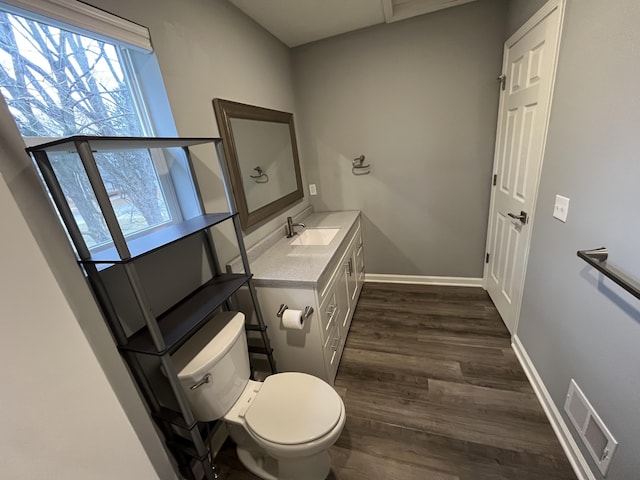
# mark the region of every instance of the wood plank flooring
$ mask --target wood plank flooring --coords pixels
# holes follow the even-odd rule
[[[479,288],[378,284],[366,283],[356,310],[334,386],[345,402],[347,420],[343,433],[330,452],[332,459],[332,480],[425,480],[560,480],[576,478],[511,347],[508,333],[485,291]],[[243,469],[229,443],[215,459],[223,478],[240,480],[257,478]]]

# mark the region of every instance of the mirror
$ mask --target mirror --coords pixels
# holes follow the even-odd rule
[[[215,98],[213,102],[216,117],[222,139],[227,168],[233,189],[233,193],[243,229],[246,230],[282,210],[304,197],[293,118],[291,113],[273,110]]]

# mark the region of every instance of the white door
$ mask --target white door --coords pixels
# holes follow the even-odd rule
[[[485,267],[484,277],[485,287],[510,332],[515,335],[519,313],[532,226],[532,214],[534,210],[548,123],[564,4],[564,0],[551,0],[505,43],[495,157],[487,245],[488,261]]]

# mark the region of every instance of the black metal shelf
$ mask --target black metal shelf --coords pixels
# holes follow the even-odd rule
[[[238,274],[223,274],[213,278],[169,310],[158,317],[157,322],[166,345],[164,350],[158,351],[155,347],[149,331],[146,327],[137,332],[130,338],[128,343],[120,346],[121,349],[149,355],[162,355],[173,352],[189,338],[202,324],[206,322],[214,311],[224,304],[226,300],[250,279],[252,275]]]
[[[77,152],[76,142],[89,142],[92,150],[99,151],[112,151],[157,148],[182,148],[209,143],[217,143],[222,142],[220,138],[212,137],[208,138],[204,137],[178,138],[172,137],[126,137],[104,136],[76,135],[30,147],[25,150],[30,153],[41,152]]]
[[[640,299],[640,283],[626,274],[616,267],[608,264],[608,250],[603,247],[598,249],[588,250],[583,250],[577,251],[577,256],[583,260],[620,286],[636,298]]]
[[[275,363],[254,286],[237,214],[228,212],[205,214],[177,223],[158,228],[136,238],[125,237],[99,170],[94,152],[180,148],[184,150],[184,166],[193,181],[194,171],[189,146],[215,144],[223,173],[225,167],[219,138],[102,137],[78,135],[28,148],[39,169],[77,252],[84,270],[118,345],[146,401],[150,411],[170,450],[174,455],[181,472],[186,478],[195,479],[194,471],[203,472],[206,479],[213,480],[208,444],[212,434],[202,431],[208,424],[197,422],[177,376],[172,372],[170,355],[182,345],[220,309],[230,309],[229,298],[245,285],[249,291],[259,326],[248,328],[260,333],[263,347],[257,350],[267,355],[272,373],[276,373]],[[155,314],[145,291],[156,281],[139,275],[137,259],[198,233],[205,249],[211,279],[160,315]],[[88,248],[68,199],[51,164],[51,152],[76,154],[80,160],[113,243],[107,248],[92,251]],[[222,273],[210,228],[232,218],[238,248],[243,260],[244,274]],[[146,326],[128,336],[118,305],[114,301],[122,287],[138,308]],[[127,280],[123,285],[101,272],[118,265]],[[224,174],[223,179],[229,211],[236,210],[229,183]],[[202,465],[195,471],[191,468],[195,459]],[[202,199],[198,198],[200,212],[205,210]],[[153,261],[166,262],[167,258],[159,256]],[[171,372],[162,376],[160,371]]]
[[[92,254],[91,258],[84,260],[79,260],[80,263],[87,264],[108,264],[125,263],[134,260],[173,243],[197,233],[231,218],[237,215],[237,213],[230,213],[217,213],[198,216],[127,241],[127,245],[131,255],[131,257],[124,259],[120,257],[115,247],[112,247]]]

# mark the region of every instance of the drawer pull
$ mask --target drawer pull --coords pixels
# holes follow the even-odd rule
[[[339,337],[335,337],[332,342],[331,348],[334,352],[337,351],[337,350],[339,343],[340,340]]]
[[[337,305],[335,304],[330,304],[326,312],[329,316],[329,323],[333,320],[333,316],[334,317],[337,310]]]
[[[351,259],[350,258],[347,264],[348,270],[349,277],[353,275],[353,260]]]
[[[194,384],[195,385],[190,386],[190,390],[195,390],[202,386],[203,385],[210,382],[211,378],[211,376],[210,374],[206,374],[201,380]]]

